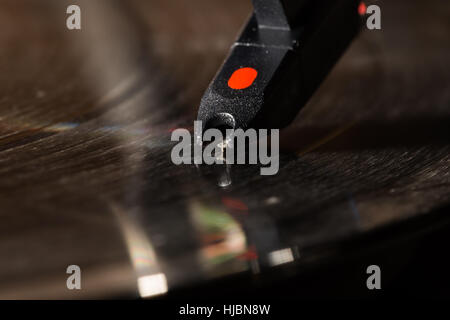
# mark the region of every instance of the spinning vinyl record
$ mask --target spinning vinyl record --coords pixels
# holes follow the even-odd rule
[[[274,176],[262,176],[258,165],[235,165],[222,172],[194,165],[175,165],[171,160],[171,134],[175,128],[186,128],[192,132],[201,98],[222,63],[252,9],[250,1],[172,0],[159,1],[119,0],[76,1],[82,10],[81,31],[66,28],[66,9],[72,2],[63,0],[5,0],[0,3],[0,164],[0,218],[0,298],[65,298],[150,297],[214,284],[231,281],[245,288],[267,282],[274,284],[328,265],[336,266],[343,257],[360,257],[373,248],[394,248],[398,241],[412,242],[393,254],[405,265],[415,249],[412,238],[447,224],[450,195],[450,41],[450,2],[442,0],[377,1],[383,8],[382,31],[363,28],[315,94],[290,125],[280,132],[279,172]],[[66,290],[67,266],[76,265],[82,269],[82,290]],[[365,269],[358,276],[364,281]]]

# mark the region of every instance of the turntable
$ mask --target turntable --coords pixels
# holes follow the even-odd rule
[[[445,249],[448,239],[450,191],[450,4],[443,0],[375,1],[382,10],[382,30],[362,28],[308,99],[288,95],[289,106],[303,105],[280,132],[279,173],[271,176],[260,175],[258,165],[238,165],[225,172],[226,183],[222,183],[212,168],[200,169],[194,165],[174,165],[169,157],[174,144],[170,134],[179,127],[192,131],[201,99],[252,11],[251,2],[238,0],[155,1],[83,0],[5,0],[0,3],[0,44],[0,163],[0,198],[2,223],[0,229],[0,299],[42,299],[192,297],[252,296],[275,297],[370,297],[383,295],[448,296]],[[81,30],[66,29],[66,8],[75,2],[81,9]],[[369,265],[378,265],[382,273],[382,290],[367,290],[366,283]],[[77,265],[81,271],[81,289],[69,290],[67,267]]]

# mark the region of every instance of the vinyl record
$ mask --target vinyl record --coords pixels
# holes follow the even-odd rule
[[[234,166],[218,173],[211,168],[172,164],[170,156],[172,147],[171,132],[176,128],[192,129],[201,96],[221,64],[251,10],[250,0],[77,1],[82,11],[82,30],[67,30],[66,9],[71,0],[5,0],[0,3],[0,91],[0,202],[2,222],[0,228],[0,298],[77,298],[135,296],[147,297],[235,276],[272,275],[283,278],[316,264],[331,263],[356,246],[387,245],[397,237],[411,236],[447,219],[440,210],[450,203],[450,41],[450,2],[442,0],[422,1],[416,0],[378,1],[383,8],[382,30],[363,30],[307,105],[288,128],[281,131],[280,168],[275,176],[260,176],[258,166]],[[71,291],[66,289],[67,266],[79,265],[83,273],[83,290]],[[368,243],[357,240],[372,234]],[[402,226],[412,221],[420,221],[407,228]]]

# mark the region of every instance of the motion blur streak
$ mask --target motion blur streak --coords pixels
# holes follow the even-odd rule
[[[118,208],[114,207],[115,212],[127,246],[130,258],[136,272],[139,295],[144,298],[160,295],[166,293],[168,290],[167,280],[165,274],[161,272],[159,267],[154,249],[149,239],[144,233],[142,229],[131,219],[129,215]]]

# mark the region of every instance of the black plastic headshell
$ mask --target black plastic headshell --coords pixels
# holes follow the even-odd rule
[[[203,96],[198,113],[198,119],[203,121],[204,127],[216,127],[221,126],[237,128],[281,128],[287,126],[316,90],[359,31],[358,0],[253,0],[254,12],[238,39],[233,45],[227,58]]]

